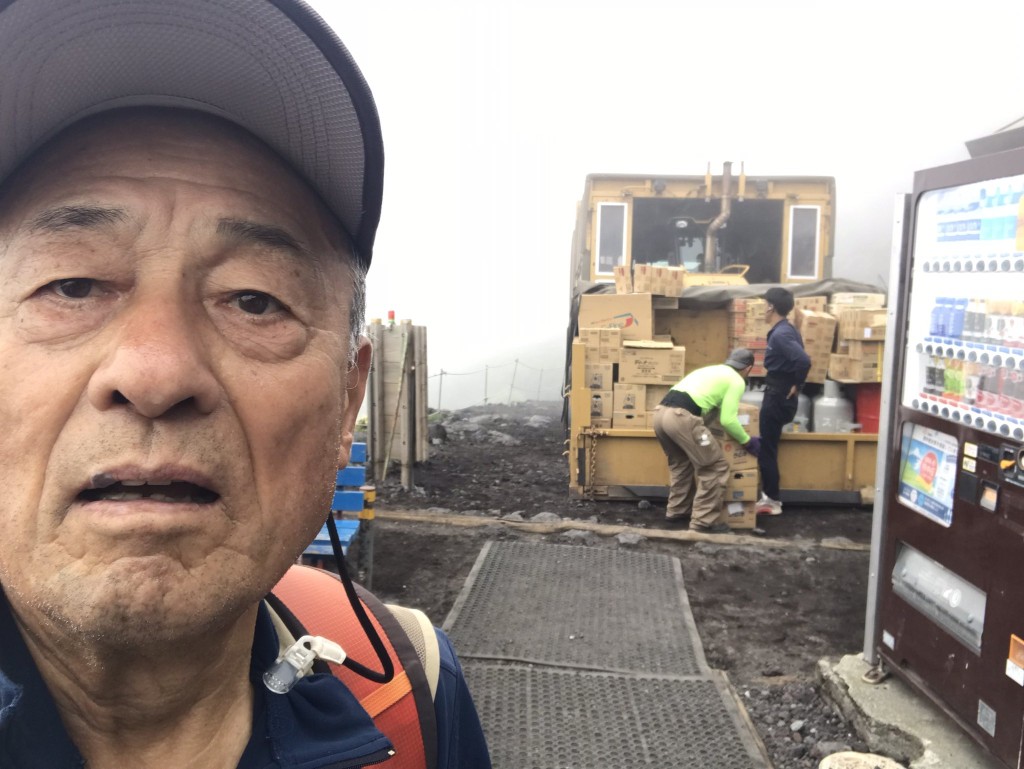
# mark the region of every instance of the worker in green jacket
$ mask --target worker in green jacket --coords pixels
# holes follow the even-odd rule
[[[671,479],[666,515],[668,521],[673,522],[690,517],[689,530],[714,533],[725,533],[732,530],[721,518],[722,503],[729,474],[729,465],[718,442],[712,434],[705,421],[716,409],[720,423],[727,434],[755,456],[759,453],[760,438],[749,436],[738,420],[738,407],[755,357],[747,348],[737,348],[730,353],[725,363],[703,367],[692,372],[677,383],[663,399],[654,414],[654,430],[668,461]]]

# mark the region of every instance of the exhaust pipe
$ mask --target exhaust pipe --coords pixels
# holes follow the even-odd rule
[[[723,165],[721,211],[709,225],[706,234],[706,240],[704,258],[704,273],[719,272],[717,253],[717,233],[725,224],[729,218],[731,211],[731,162],[727,161]]]

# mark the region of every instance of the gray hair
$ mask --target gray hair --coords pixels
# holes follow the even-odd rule
[[[351,301],[349,311],[348,364],[350,368],[354,367],[360,338],[364,333],[366,293],[366,279],[367,267],[364,261],[346,253],[345,258],[349,267],[352,289]]]

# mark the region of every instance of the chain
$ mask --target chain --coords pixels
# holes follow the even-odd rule
[[[593,501],[595,498],[595,482],[597,466],[598,432],[589,433],[591,437],[590,456],[590,466],[587,481],[587,495],[589,500]]]

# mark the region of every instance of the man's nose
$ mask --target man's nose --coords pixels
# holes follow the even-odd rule
[[[143,417],[158,418],[180,409],[192,409],[201,414],[211,413],[220,399],[220,385],[209,365],[200,320],[173,298],[164,297],[134,303],[118,315],[110,348],[90,381],[89,396],[91,403],[100,410],[126,404]]]

